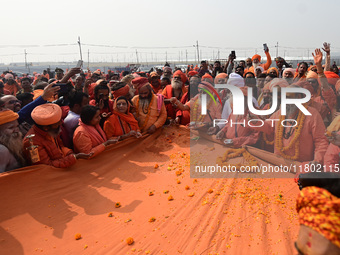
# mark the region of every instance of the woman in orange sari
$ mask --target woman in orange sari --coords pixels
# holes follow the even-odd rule
[[[130,104],[127,98],[123,96],[121,96],[114,101],[114,105],[113,114],[105,121],[104,126],[104,130],[108,138],[118,137],[118,140],[122,140],[128,137],[133,136],[137,138],[142,136],[140,129],[138,125],[138,122],[130,111]]]
[[[115,139],[107,139],[105,134],[101,127],[100,127],[99,123],[101,119],[100,114],[100,109],[97,107],[89,105],[83,107],[80,116],[79,126],[75,130],[73,138],[74,149],[77,153],[81,152],[84,153],[88,153],[93,152],[93,157],[104,151],[106,146],[116,143],[119,140]]]

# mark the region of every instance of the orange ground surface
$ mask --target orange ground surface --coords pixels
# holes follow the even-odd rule
[[[0,254],[166,254],[170,255],[181,254],[289,254],[295,253],[293,244],[298,234],[298,222],[294,204],[299,189],[292,179],[190,179],[190,148],[189,131],[183,128],[165,128],[161,134],[155,134],[137,142],[133,141],[114,146],[92,160],[80,160],[74,167],[67,169],[58,169],[46,166],[35,166],[0,175],[0,211]],[[130,246],[125,242],[130,236],[135,242]],[[76,233],[81,233],[82,239],[75,240]],[[114,207],[119,201],[121,208]],[[169,201],[170,195],[174,199]]]

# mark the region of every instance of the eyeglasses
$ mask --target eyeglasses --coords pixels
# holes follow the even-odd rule
[[[23,103],[19,100],[12,100],[8,101],[8,104],[15,104],[18,103],[20,104]]]

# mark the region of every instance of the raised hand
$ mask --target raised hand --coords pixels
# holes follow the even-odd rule
[[[314,60],[315,65],[316,65],[320,64],[321,66],[322,60],[323,55],[320,49],[315,49],[315,53],[316,54],[312,53]]]
[[[326,42],[324,42],[323,45],[324,48],[322,48],[327,54],[328,56],[330,53],[330,44]]]
[[[52,83],[48,85],[44,88],[44,90],[42,96],[42,97],[45,101],[52,97],[54,97],[55,93],[56,95],[59,90],[60,90],[60,86],[57,86],[53,87],[54,84]]]

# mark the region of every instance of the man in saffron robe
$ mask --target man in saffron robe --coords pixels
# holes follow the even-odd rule
[[[163,100],[160,96],[153,94],[150,84],[147,83],[143,85],[136,84],[137,86],[139,95],[136,95],[132,100],[133,105],[136,109],[136,118],[138,122],[140,129],[142,133],[146,132],[150,134],[154,133],[157,129],[164,125],[167,117],[167,112]]]
[[[32,112],[31,116],[35,123],[35,124],[28,132],[23,141],[24,147],[24,152],[27,159],[29,161],[33,164],[44,164],[53,166],[59,168],[66,168],[76,163],[76,159],[86,159],[92,156],[92,154],[86,154],[82,153],[74,154],[72,150],[64,146],[59,136],[61,123],[62,111],[59,105],[47,103],[49,104],[38,105]],[[34,158],[30,152],[33,146],[37,146],[37,153],[34,154]]]
[[[167,85],[163,91],[162,94],[164,95],[165,99],[167,113],[167,117],[172,120],[175,120],[178,109],[177,108],[174,104],[170,103],[170,98],[174,97],[176,98],[184,104],[189,100],[187,91],[183,83],[182,72],[180,71],[176,71],[173,76],[173,78],[171,82],[171,85]]]
[[[286,115],[281,115],[281,109],[275,112],[269,119],[274,121],[264,121],[264,125],[261,127],[254,127],[255,130],[258,130],[270,135],[274,133],[274,153],[279,155],[287,159],[296,160],[302,162],[319,163],[323,164],[323,158],[328,146],[328,142],[324,134],[325,132],[325,128],[320,114],[314,107],[307,107],[307,109],[312,115],[304,115],[295,104],[287,104],[287,108]],[[298,93],[287,93],[286,98],[302,98],[302,95]],[[280,125],[283,120],[285,126]],[[299,86],[292,85],[289,87],[297,87]],[[252,125],[257,125],[257,123],[252,123]]]
[[[257,54],[252,57],[252,66],[244,70],[244,74],[248,72],[251,72],[255,74],[255,71],[256,67],[260,66],[263,67],[264,71],[265,71],[270,67],[272,62],[271,57],[269,53],[269,49],[268,48],[264,51],[267,58],[267,62],[264,64],[260,64],[261,60],[261,56]]]
[[[223,139],[232,139],[228,142],[235,147],[241,147],[244,145],[252,145],[256,143],[259,137],[259,132],[249,127],[247,123],[248,108],[247,103],[247,87],[242,87],[241,89],[245,97],[244,103],[245,111],[244,115],[237,115],[231,114],[228,119],[228,123],[224,127],[224,128],[219,131],[216,136],[216,139],[220,140]]]

